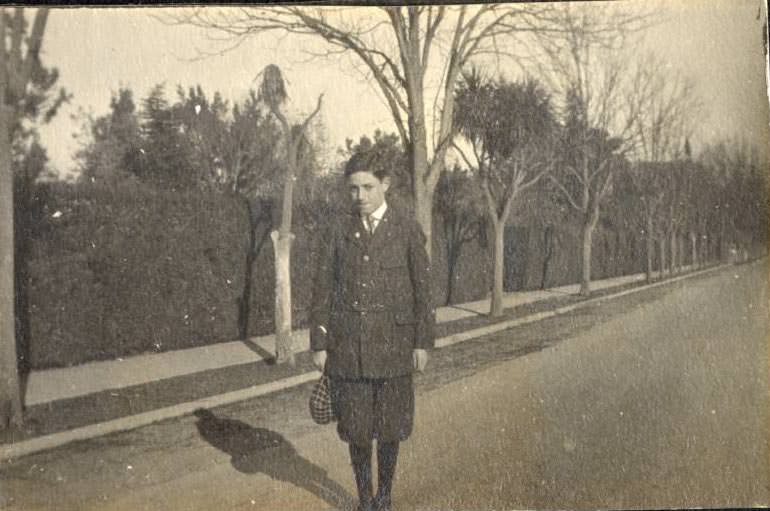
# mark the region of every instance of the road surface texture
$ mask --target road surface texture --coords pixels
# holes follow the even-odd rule
[[[402,447],[394,493],[395,510],[594,508],[740,507],[770,505],[769,393],[768,261],[764,260],[615,299],[562,316],[435,351],[427,372],[417,379],[417,421],[413,438]],[[307,385],[292,390],[14,460],[0,464],[0,482],[7,509],[106,510],[322,510],[351,508],[354,488],[345,445],[338,441],[333,427],[313,426],[306,412]]]

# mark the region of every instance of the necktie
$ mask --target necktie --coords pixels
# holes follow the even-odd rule
[[[373,234],[376,226],[376,219],[373,215],[369,215],[368,217],[367,215],[367,220],[368,228],[370,235]]]

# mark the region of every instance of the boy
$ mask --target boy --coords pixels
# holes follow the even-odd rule
[[[390,511],[392,483],[400,442],[408,438],[412,430],[414,413],[413,370],[422,371],[427,363],[427,349],[433,346],[434,312],[430,295],[429,261],[424,247],[425,237],[415,219],[387,205],[385,195],[390,185],[390,178],[372,151],[355,154],[345,167],[345,180],[353,207],[353,212],[334,219],[328,232],[323,236],[313,291],[310,338],[314,364],[330,376],[339,437],[348,444],[358,492],[360,511]],[[372,442],[377,439],[378,488],[375,495],[372,490]]]

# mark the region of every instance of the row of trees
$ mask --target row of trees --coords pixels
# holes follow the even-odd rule
[[[416,217],[430,241],[434,194],[452,147],[459,151],[464,141],[473,148],[474,161],[463,155],[466,165],[479,177],[495,234],[496,260],[493,313],[500,313],[502,290],[502,239],[504,226],[516,199],[546,173],[582,220],[583,239],[581,292],[590,292],[592,236],[616,171],[638,144],[640,134],[657,129],[637,114],[654,94],[633,82],[634,77],[652,73],[653,65],[640,66],[637,74],[628,69],[628,51],[636,35],[651,22],[649,14],[633,15],[622,10],[546,4],[472,6],[431,6],[385,7],[369,10],[364,17],[345,9],[293,7],[254,8],[231,11],[196,10],[172,21],[220,31],[238,41],[268,32],[284,32],[293,36],[320,39],[328,46],[327,55],[347,54],[373,78],[388,106],[410,165],[413,203]],[[526,64],[522,50],[525,46],[533,59],[528,72],[539,75],[549,91],[535,81],[523,86],[503,83],[489,84],[479,76],[462,75],[471,62],[512,55],[517,63]],[[684,107],[676,121],[688,128],[693,120]],[[561,147],[559,156],[553,155],[557,139]],[[554,136],[556,124],[563,128],[561,136]],[[551,105],[550,94],[556,94],[558,105]]]
[[[575,106],[561,117],[543,83],[531,78],[514,82],[487,78],[475,68],[465,74],[456,91],[456,122],[460,134],[454,148],[459,157],[457,166],[442,171],[433,206],[446,246],[448,302],[456,279],[453,270],[465,243],[492,238],[494,268],[492,314],[500,313],[504,270],[503,252],[505,227],[524,208],[535,209],[545,225],[546,248],[554,249],[546,227],[573,220],[585,227],[586,210],[591,230],[601,218],[599,204],[608,209],[608,214],[621,219],[626,230],[636,232],[647,240],[646,260],[647,278],[652,279],[655,262],[667,268],[684,260],[683,239],[687,241],[688,260],[694,263],[705,258],[708,238],[726,245],[758,243],[734,232],[761,233],[764,184],[759,157],[746,145],[724,142],[706,148],[694,159],[686,135],[680,137],[681,147],[636,161],[617,151],[603,166],[592,161],[621,143],[596,130],[592,139],[582,132]],[[211,102],[201,88],[178,89],[175,102],[167,102],[157,86],[142,102],[141,112],[134,107],[131,90],[119,90],[111,102],[111,113],[90,122],[91,140],[79,154],[85,180],[108,182],[116,179],[145,181],[152,186],[196,186],[238,193],[254,208],[253,261],[272,226],[277,228],[281,218],[273,204],[290,204],[279,196],[282,171],[275,147],[281,131],[276,123],[264,116],[256,93],[251,93],[242,104],[229,105],[217,92]],[[291,202],[301,225],[312,230],[338,200],[334,173],[320,165],[310,136],[303,145],[297,184],[297,198]],[[342,150],[344,158],[357,151],[377,151],[398,179],[397,195],[408,204],[412,202],[405,154],[397,135],[377,133],[372,140],[366,137]],[[582,172],[596,165],[605,173],[581,181]],[[249,141],[237,150],[250,157],[233,158],[233,140]],[[598,187],[602,202],[593,202],[585,182]],[[179,167],[187,169],[187,175],[176,176]],[[233,137],[242,124],[244,134]],[[251,122],[242,122],[246,111]],[[589,208],[582,207],[587,196]],[[661,137],[667,145],[671,137]],[[142,166],[155,172],[141,171]]]
[[[509,4],[454,6],[435,5],[401,7],[396,6],[367,9],[365,13],[347,8],[293,6],[257,7],[233,10],[194,9],[189,14],[168,20],[173,23],[197,26],[207,30],[216,30],[238,42],[248,38],[276,32],[323,41],[327,48],[321,55],[337,57],[341,54],[351,56],[351,65],[361,69],[376,85],[387,105],[409,163],[415,215],[428,239],[432,237],[432,207],[435,190],[458,130],[454,121],[455,91],[463,69],[475,59],[517,54],[523,37],[534,34],[561,39],[565,31],[563,7],[550,4]],[[591,27],[592,34],[610,39],[638,29],[643,18],[619,13]]]

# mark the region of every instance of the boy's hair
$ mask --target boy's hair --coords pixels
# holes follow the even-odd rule
[[[383,158],[379,158],[377,152],[369,149],[353,154],[344,167],[344,177],[347,178],[351,175],[357,172],[371,172],[375,177],[381,181],[390,176],[389,169],[383,163]]]

